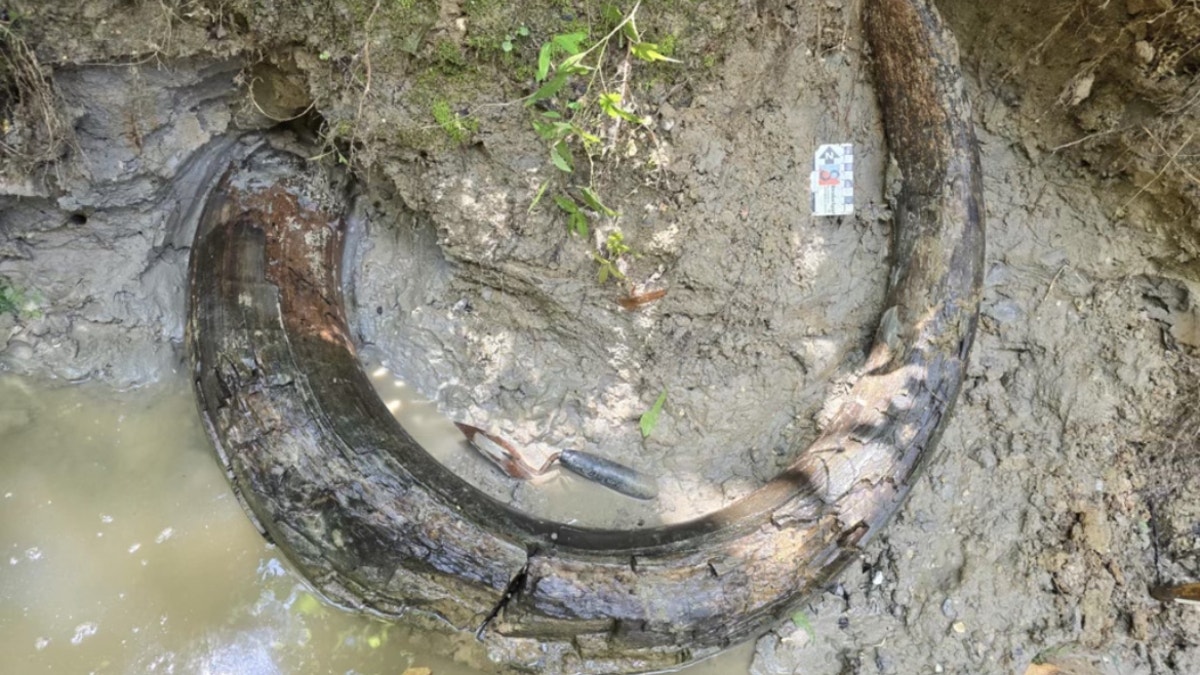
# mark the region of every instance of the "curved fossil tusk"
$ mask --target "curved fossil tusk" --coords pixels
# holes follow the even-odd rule
[[[976,324],[981,283],[984,230],[978,152],[953,40],[927,0],[868,0],[865,20],[889,144],[905,177],[896,210],[894,257],[885,315],[867,366],[821,436],[788,469],[749,496],[725,508],[689,522],[634,531],[588,528],[535,518],[488,497],[438,463],[395,422],[360,368],[347,330],[339,283],[344,226],[337,214],[312,206],[302,161],[275,151],[261,150],[228,173],[207,204],[191,255],[188,343],[202,416],[233,485],[253,517],[313,584],[337,602],[388,616],[424,611],[466,630],[484,625],[501,634],[569,641],[583,658],[605,658],[613,671],[666,666],[760,632],[842,568],[902,503],[927,452],[935,444],[961,385]]]

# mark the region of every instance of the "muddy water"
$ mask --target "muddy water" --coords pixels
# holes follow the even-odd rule
[[[466,667],[450,657],[481,664],[472,640],[391,626],[325,605],[312,595],[248,521],[213,460],[186,383],[179,379],[128,395],[93,386],[51,388],[13,377],[0,378],[0,645],[6,672],[189,673],[403,673],[408,667],[429,668],[434,675],[493,672]],[[446,451],[466,452],[442,425],[450,424],[410,397],[405,405],[408,423],[433,427],[419,431]],[[744,648],[684,671],[692,675],[746,672],[750,653]]]

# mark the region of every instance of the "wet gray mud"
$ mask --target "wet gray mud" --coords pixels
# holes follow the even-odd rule
[[[347,284],[351,324],[369,367],[381,366],[446,416],[497,431],[538,454],[562,446],[594,452],[656,475],[660,499],[639,503],[558,473],[539,483],[514,483],[460,445],[445,447],[445,461],[484,489],[538,514],[631,526],[681,520],[730,502],[760,484],[811,440],[822,421],[821,402],[862,359],[880,310],[889,245],[888,163],[854,2],[799,2],[793,10],[699,5],[696,21],[673,28],[711,51],[684,53],[681,69],[638,95],[655,133],[631,136],[640,154],[603,160],[597,183],[620,218],[595,220],[587,238],[569,234],[554,206],[528,207],[554,170],[520,105],[474,109],[479,128],[464,145],[365,133],[351,162],[361,185],[352,216],[358,236]],[[936,456],[895,521],[834,584],[757,643],[751,673],[1025,673],[1036,659],[1042,672],[1187,673],[1200,672],[1200,612],[1151,600],[1149,586],[1200,578],[1195,349],[1200,348],[1196,228],[1196,149],[1160,122],[1148,91],[1176,73],[1185,94],[1197,87],[1179,38],[1190,14],[1134,2],[1009,12],[963,1],[938,3],[960,40],[981,144],[989,225],[986,288],[969,378]],[[302,73],[299,100],[275,109],[246,95],[247,60],[221,31],[294,30],[287,16],[252,15],[251,29],[230,18],[199,26],[180,15],[173,52],[128,66],[131,42],[38,44],[74,137],[46,169],[5,177],[0,198],[0,274],[19,311],[0,313],[0,365],[33,379],[92,380],[120,389],[179,379],[190,224],[205,189],[243,143],[236,135],[271,128],[315,99],[326,120],[354,118],[375,133],[386,118],[431,127],[431,120],[395,101],[422,70],[390,62],[376,42],[371,98],[337,94],[363,87],[362,53],[325,43],[291,45],[271,57]],[[856,215],[838,219],[809,217],[808,169],[816,144],[853,141],[859,158]],[[598,283],[594,254],[616,226],[638,254],[623,261],[628,282]],[[444,3],[426,43],[468,44],[478,18],[468,13],[464,37],[455,18],[473,7]],[[662,299],[630,312],[617,305],[630,282],[668,290]],[[654,432],[643,440],[637,420],[665,389],[668,403]],[[366,15],[346,2],[330,14],[361,38]],[[1107,52],[1093,47],[1109,24],[1134,27]],[[1156,132],[1126,146],[1097,145],[1138,126]],[[348,69],[340,86],[318,76],[324,66]],[[36,446],[4,444],[4,453],[37,453]],[[514,98],[483,86],[487,102]]]

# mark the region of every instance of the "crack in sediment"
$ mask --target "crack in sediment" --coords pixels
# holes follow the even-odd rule
[[[511,600],[519,594],[527,579],[530,563],[537,551],[531,551],[526,562],[509,581],[498,601],[482,622],[475,632],[475,637],[479,640],[483,640],[484,633],[490,624],[505,608]]]

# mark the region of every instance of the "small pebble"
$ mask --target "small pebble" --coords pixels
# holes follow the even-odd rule
[[[946,618],[954,619],[957,615],[953,600],[947,597],[942,604],[941,611]]]
[[[1143,40],[1135,43],[1134,46],[1135,54],[1142,63],[1149,64],[1154,60],[1156,53],[1155,48],[1148,42]]]
[[[952,628],[956,633],[962,634],[966,632],[966,627],[965,623],[961,621],[956,621],[958,622],[953,623]]]

